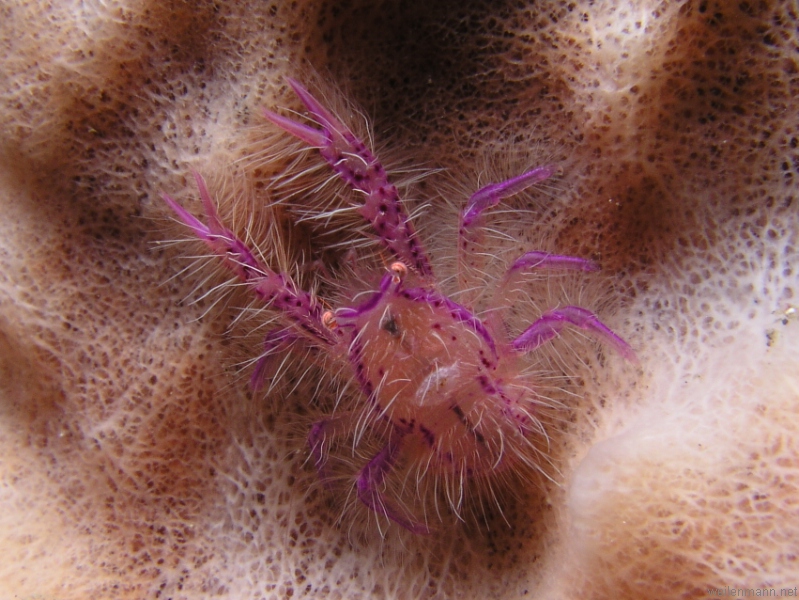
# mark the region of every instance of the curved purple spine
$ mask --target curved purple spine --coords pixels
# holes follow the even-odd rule
[[[464,228],[469,227],[481,214],[486,209],[497,205],[504,199],[522,191],[535,184],[551,177],[555,171],[554,167],[550,165],[545,165],[533,169],[515,177],[499,183],[490,184],[476,191],[470,198],[462,213],[462,224]]]
[[[593,261],[577,257],[565,255],[558,255],[540,251],[531,251],[525,253],[515,261],[508,270],[510,272],[518,271],[524,269],[544,269],[567,270],[578,270],[586,272],[596,272],[600,271],[599,265]]]
[[[565,307],[547,312],[534,322],[520,335],[511,344],[514,350],[526,352],[534,350],[557,336],[565,325],[572,325],[578,328],[589,332],[611,344],[626,359],[632,362],[636,362],[637,358],[631,347],[600,320],[595,314],[588,310],[577,306],[565,306]]]

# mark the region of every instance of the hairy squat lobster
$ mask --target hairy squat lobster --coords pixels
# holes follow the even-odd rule
[[[415,533],[429,533],[434,512],[423,507],[421,515],[400,498],[409,480],[420,490],[421,482],[432,476],[435,490],[446,495],[451,510],[459,515],[466,480],[474,477],[489,481],[498,472],[520,464],[536,469],[537,452],[530,439],[545,434],[535,412],[543,404],[524,357],[557,336],[565,326],[578,328],[612,346],[624,357],[634,361],[633,350],[592,312],[577,306],[565,306],[546,312],[511,340],[498,310],[479,316],[472,308],[445,295],[394,186],[374,153],[299,83],[288,80],[320,129],[265,110],[268,121],[317,150],[333,171],[363,198],[357,209],[394,260],[376,287],[342,307],[327,311],[316,296],[299,288],[287,273],[272,270],[221,221],[201,175],[194,173],[208,223],[201,222],[165,193],[163,197],[174,212],[268,308],[279,314],[282,325],[266,335],[265,350],[256,365],[252,381],[257,388],[277,353],[312,347],[325,355],[327,368],[358,390],[356,401],[337,403],[333,414],[313,425],[308,436],[311,457],[323,481],[330,481],[329,449],[336,439],[350,435],[356,448],[367,431],[380,440],[379,450],[361,465],[354,480],[357,497],[371,510]],[[544,165],[502,182],[483,186],[469,198],[460,214],[457,251],[463,271],[479,262],[480,233],[486,210],[552,175],[553,167]],[[507,285],[509,278],[531,270],[598,271],[596,263],[582,258],[531,251],[512,261],[501,285]]]

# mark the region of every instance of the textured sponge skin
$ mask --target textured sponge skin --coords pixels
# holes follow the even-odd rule
[[[27,598],[410,598],[670,598],[705,597],[707,587],[787,587],[799,580],[799,388],[796,301],[799,151],[799,70],[794,5],[789,2],[477,2],[464,9],[458,2],[352,2],[342,6],[308,2],[11,2],[1,7],[0,171],[0,596]],[[593,369],[552,446],[555,479],[520,494],[487,533],[468,526],[438,533],[431,539],[353,534],[334,525],[337,514],[303,462],[302,434],[282,434],[302,418],[301,401],[288,407],[251,396],[236,366],[254,338],[230,332],[236,303],[189,302],[214,284],[182,271],[187,246],[158,244],[184,235],[157,199],[163,189],[190,201],[190,168],[202,169],[221,198],[238,199],[237,218],[258,211],[253,192],[275,166],[258,160],[261,107],[295,107],[283,77],[314,78],[344,88],[344,97],[368,109],[377,139],[398,155],[446,169],[469,190],[478,186],[485,155],[517,157],[531,150],[562,166],[562,174],[531,239],[548,239],[560,251],[598,258],[609,277],[602,301],[614,307],[613,324],[637,350],[640,366]],[[242,180],[234,164],[242,158],[262,171]]]

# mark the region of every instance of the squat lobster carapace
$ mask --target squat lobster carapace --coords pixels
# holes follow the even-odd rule
[[[370,149],[296,81],[288,80],[320,129],[265,111],[266,118],[281,129],[317,149],[332,170],[363,199],[357,209],[395,262],[384,272],[377,288],[353,296],[348,305],[328,311],[316,296],[296,285],[287,273],[274,271],[222,223],[201,175],[195,174],[208,224],[198,220],[168,196],[163,197],[175,213],[267,307],[279,315],[282,324],[266,335],[265,349],[253,372],[252,385],[259,388],[276,354],[312,348],[323,356],[331,377],[345,380],[342,389],[357,389],[355,402],[337,403],[333,413],[313,425],[308,436],[311,458],[324,482],[331,481],[329,448],[345,436],[357,448],[367,435],[380,441],[376,449],[359,467],[352,482],[358,499],[375,513],[415,533],[428,533],[439,509],[414,511],[402,497],[410,482],[420,490],[426,478],[435,478],[436,484],[425,486],[446,497],[451,510],[459,515],[466,479],[477,478],[490,482],[498,474],[517,465],[537,469],[538,452],[532,438],[545,435],[537,414],[544,403],[530,374],[528,354],[558,336],[565,326],[579,329],[616,349],[624,358],[635,360],[631,348],[591,312],[578,306],[563,306],[546,312],[513,339],[509,339],[501,317],[481,318],[474,310],[442,292],[430,259],[424,250],[394,186]],[[460,278],[479,266],[481,230],[486,211],[553,174],[554,168],[544,165],[501,183],[487,185],[473,194],[461,212],[457,250]],[[514,261],[498,285],[508,285],[509,279],[529,270],[597,271],[596,263],[584,259],[531,250]]]

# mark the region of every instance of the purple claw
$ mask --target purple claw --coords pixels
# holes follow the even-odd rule
[[[525,269],[570,270],[578,270],[586,272],[596,272],[600,270],[600,266],[590,260],[577,257],[562,255],[557,255],[539,251],[532,251],[524,254],[513,263],[509,269],[509,273],[515,272]]]
[[[190,213],[168,195],[162,192],[162,198],[183,223],[191,229],[197,237],[207,242],[211,239],[211,232],[209,228]]]
[[[468,287],[469,272],[481,272],[485,265],[485,257],[490,253],[485,244],[481,215],[484,211],[499,204],[502,200],[520,192],[537,183],[546,180],[555,173],[555,166],[545,165],[526,172],[518,176],[502,182],[487,185],[473,193],[461,213],[458,235],[458,280],[462,287]],[[473,300],[480,296],[478,290],[467,290],[461,297]]]
[[[264,110],[263,115],[270,121],[295,137],[307,143],[308,145],[319,148],[323,147],[329,140],[322,132],[313,128],[296,122],[271,111]]]
[[[356,484],[358,499],[375,513],[386,517],[415,534],[427,534],[431,531],[427,526],[403,515],[401,511],[388,501],[378,489],[383,483],[387,474],[392,468],[400,451],[402,437],[392,440],[360,470]],[[329,436],[334,437],[343,433],[352,425],[352,415],[343,415],[314,423],[308,436],[308,443],[312,459],[317,470],[320,481],[327,487],[331,487],[332,475],[327,465],[325,443]]]
[[[595,314],[585,309],[574,306],[567,306],[546,313],[531,325],[511,343],[514,350],[528,352],[536,349],[557,336],[565,325],[571,325],[587,331],[614,347],[626,360],[633,362],[638,362],[635,354],[631,347],[602,322],[598,318]]]
[[[193,172],[200,194],[209,224],[205,225],[166,194],[161,194],[164,200],[176,214],[180,220],[190,228],[198,238],[202,239],[214,252],[227,260],[228,267],[241,279],[245,281],[251,278],[254,271],[258,271],[259,267],[258,262],[246,246],[236,238],[234,234],[222,225],[215,207],[202,177],[197,172]]]
[[[357,481],[357,491],[359,499],[371,510],[377,514],[386,517],[415,534],[430,534],[430,529],[424,524],[403,516],[402,512],[389,502],[378,489],[384,481],[387,473],[393,467],[401,445],[401,438],[390,441],[377,455],[370,460],[360,472]]]
[[[549,164],[531,170],[503,182],[488,185],[476,191],[470,198],[462,214],[462,226],[466,228],[470,227],[483,211],[498,204],[504,199],[522,191],[535,184],[550,178],[555,172],[555,168]]]
[[[266,118],[288,133],[316,148],[334,171],[353,189],[364,194],[365,200],[358,212],[370,222],[375,233],[396,257],[423,276],[428,277],[433,273],[428,259],[416,237],[412,224],[404,212],[396,187],[390,183],[382,165],[362,141],[355,136],[345,125],[326,109],[297,81],[289,79],[290,85],[316,121],[321,126],[322,130],[301,124],[270,111],[263,112]]]
[[[335,133],[343,137],[351,136],[354,140],[356,138],[343,123],[312,96],[309,91],[296,80],[292,78],[287,78],[287,80],[297,95],[306,107],[315,117],[328,133]]]
[[[283,313],[299,327],[304,333],[318,341],[332,344],[336,341],[330,330],[322,322],[323,308],[311,294],[302,290],[298,290],[290,278],[282,273],[278,273],[261,264],[247,245],[236,237],[234,233],[222,225],[212,199],[202,177],[194,171],[195,177],[208,221],[208,225],[204,224],[182,207],[168,195],[163,194],[163,199],[179,218],[184,223],[216,254],[223,258],[227,267],[242,281],[250,285],[255,293],[264,303]]]

